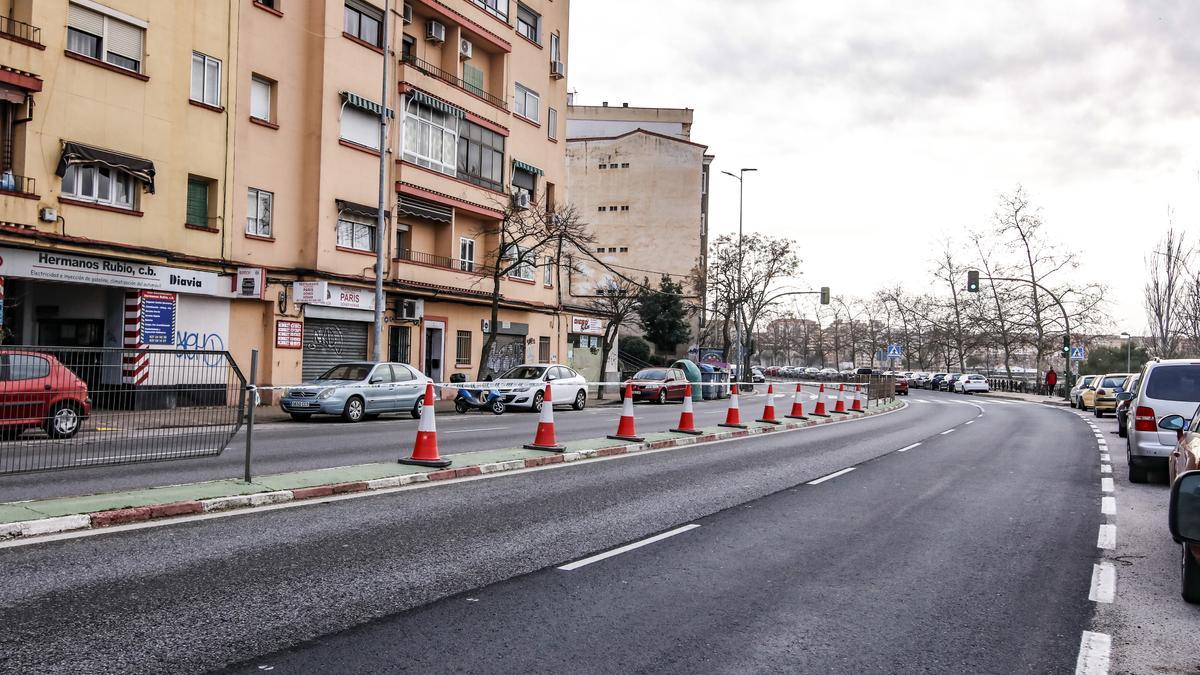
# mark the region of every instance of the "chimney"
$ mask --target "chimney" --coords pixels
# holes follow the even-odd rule
[[[629,107],[629,103],[627,102],[623,102],[622,105],[622,107],[627,108]]]
[[[608,107],[608,105],[609,105],[607,101],[603,101],[602,104],[603,107]]]

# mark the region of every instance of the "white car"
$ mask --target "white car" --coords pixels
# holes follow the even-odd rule
[[[985,393],[991,391],[986,378],[982,375],[974,374],[970,374],[959,378],[954,385],[955,391],[961,393]]]
[[[544,391],[547,383],[551,384],[552,405],[570,405],[576,410],[585,409],[587,396],[585,378],[577,372],[566,366],[550,364],[523,364],[509,370],[496,379],[493,385],[500,393],[506,406],[514,408],[527,408],[540,412],[544,402]]]

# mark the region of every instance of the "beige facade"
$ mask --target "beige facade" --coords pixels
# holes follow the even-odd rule
[[[196,285],[156,286],[179,295],[179,326],[176,342],[230,350],[241,365],[259,349],[263,383],[294,383],[331,358],[366,358],[372,351],[376,246],[386,252],[383,356],[411,362],[443,381],[456,372],[474,378],[487,326],[503,336],[504,356],[496,367],[515,361],[569,361],[569,318],[561,313],[559,272],[552,258],[502,280],[499,325],[489,326],[491,282],[483,267],[496,257],[499,225],[518,188],[530,187],[530,209],[561,206],[565,189],[566,64],[569,1],[419,0],[392,4],[385,18],[382,0],[227,0],[196,2],[133,0],[17,0],[0,9],[0,118],[5,136],[0,195],[0,258],[11,248],[19,265],[0,263],[8,288],[5,323],[11,341],[49,345],[64,333],[43,320],[84,321],[104,335],[83,346],[124,345],[120,303],[128,291],[148,285],[92,276],[40,277],[21,266],[27,257],[53,253],[61,264],[88,266],[138,262],[203,277]],[[385,228],[376,232],[380,154],[377,119],[387,110]],[[76,316],[66,296],[100,285],[108,299],[91,314]],[[389,41],[388,101],[381,101],[384,31]]]

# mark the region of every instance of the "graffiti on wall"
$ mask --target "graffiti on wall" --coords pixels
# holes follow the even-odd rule
[[[176,357],[190,361],[200,360],[205,366],[214,367],[224,367],[226,363],[224,356],[219,354],[198,354],[202,351],[224,351],[226,347],[223,339],[219,333],[203,333],[196,331],[181,331],[176,331]]]

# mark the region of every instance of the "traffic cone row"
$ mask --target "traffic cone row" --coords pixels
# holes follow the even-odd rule
[[[802,385],[797,383],[793,399],[792,407],[790,413],[786,417],[794,419],[807,419],[804,413],[803,404],[801,399],[802,395]]]
[[[831,416],[827,412],[825,401],[825,388],[824,383],[820,383],[813,415],[819,417],[827,417]]]
[[[837,395],[835,399],[835,406],[833,412],[837,414],[848,414],[845,405],[844,398],[845,388],[844,384],[839,384],[839,387]]]
[[[748,427],[740,422],[740,413],[738,395],[737,389],[739,384],[731,382],[730,389],[730,401],[725,422],[717,426],[744,429]]]
[[[768,387],[766,403],[764,407],[762,418],[756,420],[761,423],[781,424],[781,421],[777,419],[775,415],[774,398],[773,385],[769,383]]]
[[[694,417],[692,403],[692,392],[690,383],[685,386],[685,392],[683,401],[683,405],[678,426],[670,430],[672,432],[693,435],[699,435],[703,433],[695,427]]]

